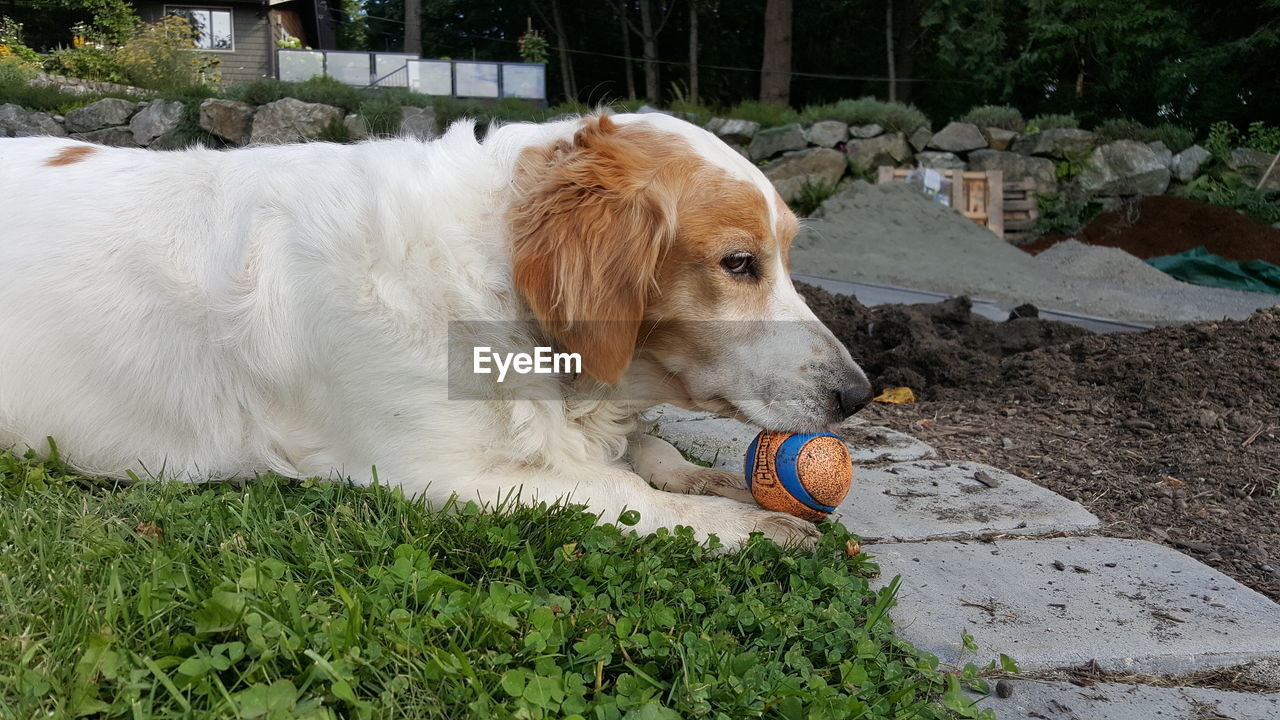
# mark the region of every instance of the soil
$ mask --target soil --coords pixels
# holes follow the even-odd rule
[[[1148,196],[1115,210],[1098,215],[1076,238],[1085,244],[1120,248],[1140,258],[1149,258],[1180,253],[1201,246],[1220,256],[1239,261],[1261,260],[1280,265],[1280,230],[1230,208],[1172,196]],[[1034,255],[1065,239],[1064,235],[1056,232],[1019,247]]]
[[[909,405],[872,404],[861,416],[922,438],[948,459],[981,461],[1011,471],[1085,505],[1103,521],[1104,534],[1152,540],[1181,550],[1274,599],[1280,600],[1280,309],[1259,310],[1246,320],[1197,323],[1132,333],[1097,335],[1076,327],[1036,318],[1034,307],[1018,308],[1018,318],[1000,324],[971,313],[965,297],[938,304],[865,306],[852,298],[797,284],[816,314],[846,343],[878,389],[906,384],[921,400]]]

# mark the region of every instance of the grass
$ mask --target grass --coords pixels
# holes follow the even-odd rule
[[[909,134],[920,127],[930,128],[929,119],[914,106],[877,100],[871,97],[841,100],[832,104],[806,107],[802,115],[805,122],[830,119],[839,120],[850,125],[878,124],[887,132],[901,132]]]
[[[940,673],[935,660],[894,637],[888,616],[897,582],[876,592],[867,584],[876,569],[865,556],[847,557],[845,530],[828,524],[818,552],[786,551],[758,537],[739,553],[719,553],[695,543],[688,532],[631,537],[572,508],[512,509],[490,515],[471,505],[435,513],[389,489],[264,478],[242,486],[151,482],[128,485],[70,475],[55,459],[45,462],[4,452],[0,462],[0,717],[492,718],[802,718],[933,718],[982,716],[960,692],[960,682],[978,680],[971,670]]]

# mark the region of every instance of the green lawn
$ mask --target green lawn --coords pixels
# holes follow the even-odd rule
[[[893,592],[868,589],[876,568],[865,556],[847,557],[845,531],[829,525],[818,553],[784,550],[758,538],[739,553],[720,553],[701,547],[686,534],[628,537],[572,508],[520,509],[489,515],[471,506],[436,514],[390,490],[267,478],[241,487],[153,482],[131,486],[67,475],[57,464],[0,453],[0,717],[148,717],[675,718],[679,717],[926,718],[971,716],[955,676],[938,672],[936,662],[894,637],[887,614]]]

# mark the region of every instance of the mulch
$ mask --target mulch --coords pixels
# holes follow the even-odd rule
[[[1075,238],[1085,244],[1120,248],[1142,259],[1175,254],[1204,245],[1211,253],[1237,261],[1260,260],[1280,265],[1280,230],[1230,208],[1172,196],[1149,196],[1125,204],[1120,209],[1100,214]],[[1068,237],[1060,233],[1052,233],[1020,247],[1033,256]]]
[[[928,305],[865,307],[855,299],[799,285],[814,312],[846,343],[878,389],[906,384],[916,392],[921,402],[899,406],[874,404],[862,417],[921,437],[948,459],[981,461],[1025,477],[1084,505],[1102,519],[1105,534],[1151,540],[1180,550],[1280,601],[1280,310],[1260,310],[1248,319],[1156,328],[1143,332],[1096,335],[1079,328],[1035,317],[1034,308],[1021,308],[1022,318],[997,323],[971,313],[966,298]]]

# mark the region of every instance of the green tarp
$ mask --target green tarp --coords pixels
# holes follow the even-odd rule
[[[1280,294],[1280,266],[1260,260],[1246,261],[1231,260],[1211,253],[1203,246],[1177,254],[1146,259],[1148,264],[1184,282],[1196,285],[1246,291]]]

